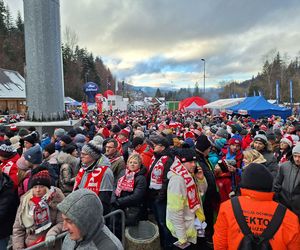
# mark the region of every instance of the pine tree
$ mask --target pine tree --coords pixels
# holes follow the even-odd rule
[[[3,0],[0,0],[0,36],[2,36],[6,35],[8,30],[7,31],[6,22],[6,8],[5,8]]]
[[[158,97],[163,97],[163,96],[159,88],[156,90],[155,97],[160,98]]]

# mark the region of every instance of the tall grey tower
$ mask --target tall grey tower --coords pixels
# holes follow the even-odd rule
[[[38,121],[62,120],[64,111],[64,91],[61,46],[60,15],[60,0],[24,0],[25,45],[26,63],[26,86],[28,113],[28,119]]]

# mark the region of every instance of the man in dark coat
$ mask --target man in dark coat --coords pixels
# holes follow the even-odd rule
[[[208,185],[203,204],[203,207],[207,225],[206,232],[205,232],[208,244],[212,245],[212,238],[214,231],[213,232],[214,221],[214,217],[218,210],[220,202],[220,197],[218,192],[215,178],[212,166],[208,159],[208,155],[210,151],[211,144],[206,135],[200,135],[197,139],[195,147],[196,150],[197,162],[200,165],[202,169]]]
[[[12,229],[14,222],[19,202],[18,196],[16,190],[14,189],[14,185],[12,181],[8,175],[2,172],[1,167],[0,170],[0,249],[6,249],[9,239],[9,238],[12,233]]]

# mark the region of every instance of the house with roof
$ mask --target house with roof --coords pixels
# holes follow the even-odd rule
[[[25,113],[27,108],[26,105],[26,96],[25,79],[16,71],[4,69],[0,68],[0,114],[3,114],[3,112],[7,111],[10,113]]]

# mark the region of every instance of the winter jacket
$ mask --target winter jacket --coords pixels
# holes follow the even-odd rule
[[[146,143],[145,143],[141,145],[140,149],[134,151],[137,153],[141,156],[142,160],[142,163],[147,169],[148,172],[150,167],[152,157],[154,152],[153,153],[153,149]]]
[[[12,229],[16,214],[17,209],[19,204],[19,201],[18,196],[15,189],[14,190],[14,185],[12,181],[8,175],[4,173],[3,173],[1,174],[0,175],[0,240],[5,238],[12,234]]]
[[[168,176],[169,180],[168,189],[167,203],[166,222],[168,228],[174,237],[182,241],[188,241],[196,244],[197,240],[197,231],[194,225],[194,223],[196,216],[194,211],[193,213],[189,207],[187,194],[187,190],[184,178],[182,176],[178,175],[173,172],[169,171]],[[198,194],[201,202],[201,198],[205,193],[207,188],[207,184],[206,179],[200,180],[194,178],[195,183],[198,189]]]
[[[18,171],[17,165],[16,163],[19,158],[20,158],[19,154],[16,153],[14,156],[8,159],[4,159],[1,161],[0,168],[1,168],[3,173],[7,174],[10,177],[14,184],[14,188],[17,189],[18,185],[18,175],[17,177]]]
[[[274,179],[276,177],[278,170],[278,166],[277,161],[273,153],[269,151],[265,150],[266,151],[260,152],[264,157],[266,159],[266,163],[265,164],[267,168],[271,173]]]
[[[102,180],[101,180],[99,193],[97,193],[102,203],[104,210],[104,215],[110,212],[111,204],[111,195],[113,190],[113,186],[114,180],[113,174],[110,168],[110,163],[108,158],[104,155],[102,155],[99,160],[87,168],[85,168],[81,167],[75,179],[75,182],[73,190],[78,190],[76,189],[84,188],[85,185],[88,185],[87,180],[91,175],[93,179],[93,172],[96,170],[103,169],[103,167],[108,167],[104,172]],[[79,180],[78,177],[83,174],[82,178],[83,179]],[[94,183],[89,182],[92,184],[91,190],[94,186]],[[77,179],[81,182],[77,184]]]
[[[115,154],[111,156],[107,156],[111,164],[110,169],[111,167],[112,172],[113,172],[115,184],[119,177],[120,179],[121,173],[125,168],[125,164],[126,166],[124,159],[122,155],[117,151],[116,154]]]
[[[296,166],[292,158],[290,161],[283,163],[280,167],[276,178],[274,184],[274,190],[276,194],[276,200],[283,204],[297,214],[300,220],[300,166]]]
[[[69,233],[65,238],[62,246],[62,250],[71,250],[75,249],[80,250],[96,250],[100,249],[111,250],[122,250],[123,248],[119,240],[109,230],[104,223],[103,212],[103,208],[100,201],[94,193],[89,190],[81,189],[74,192],[67,197],[66,197],[64,201],[58,205],[58,209],[66,216],[79,228],[80,232],[84,239],[80,241],[75,241],[71,239]]]
[[[131,224],[132,220],[134,220],[132,216],[137,218],[135,218],[136,224],[140,219],[140,217],[143,210],[143,206],[145,205],[145,195],[147,187],[147,183],[145,175],[147,171],[145,167],[143,166],[142,165],[140,171],[135,174],[134,179],[134,188],[132,192],[124,191],[121,192],[120,197],[116,196],[115,192],[113,192],[111,202],[114,208],[119,209],[119,208],[125,211],[125,215],[129,215],[126,212],[126,211],[130,213],[130,210],[134,210],[134,214],[131,214],[130,218],[125,218],[128,220],[130,219],[127,224]],[[125,173],[125,172],[124,170],[122,177]],[[134,209],[129,209],[132,208]]]
[[[196,150],[197,160],[197,164],[199,164],[200,165],[202,169],[207,182],[207,189],[204,198],[203,206],[204,212],[206,219],[207,224],[206,233],[207,238],[211,238],[213,234],[213,229],[214,219],[219,208],[220,201],[220,197],[218,191],[214,174],[213,169],[209,161],[204,155],[197,151]]]
[[[15,250],[19,249],[23,249],[27,246],[29,246],[35,242],[39,238],[44,235],[46,236],[56,236],[62,232],[63,224],[62,216],[61,212],[57,208],[57,204],[61,202],[64,198],[63,194],[59,188],[53,187],[55,190],[54,196],[52,200],[49,204],[50,214],[52,224],[50,228],[44,231],[39,234],[29,234],[29,228],[25,228],[24,224],[22,220],[22,215],[26,210],[27,204],[25,204],[26,197],[31,195],[33,189],[31,189],[25,194],[21,198],[20,204],[18,208],[17,213],[13,227],[13,234],[12,238],[13,248]]]
[[[270,192],[262,192],[246,189],[241,189],[241,195],[239,199],[246,221],[251,230],[255,234],[261,234],[266,227],[267,223],[269,223],[279,203],[272,201],[274,193]],[[213,237],[214,247],[215,250],[236,250],[244,236],[240,229],[233,212],[231,201],[229,200],[221,204],[221,205],[215,228],[215,232]],[[289,210],[287,210],[282,223],[278,230],[270,241],[273,250],[277,250],[292,249],[290,250],[300,249],[300,229],[298,220],[296,215]]]
[[[59,165],[57,159],[57,157],[59,152],[56,150],[53,154],[49,155],[44,161],[44,162],[48,162],[51,166],[52,168],[55,172],[58,177],[60,172],[59,169]]]
[[[59,183],[59,188],[61,189],[65,196],[72,192],[75,180],[75,178],[77,174],[76,169],[77,171],[80,161],[80,159],[61,151],[58,155],[57,158],[58,163],[62,166],[60,166]]]

